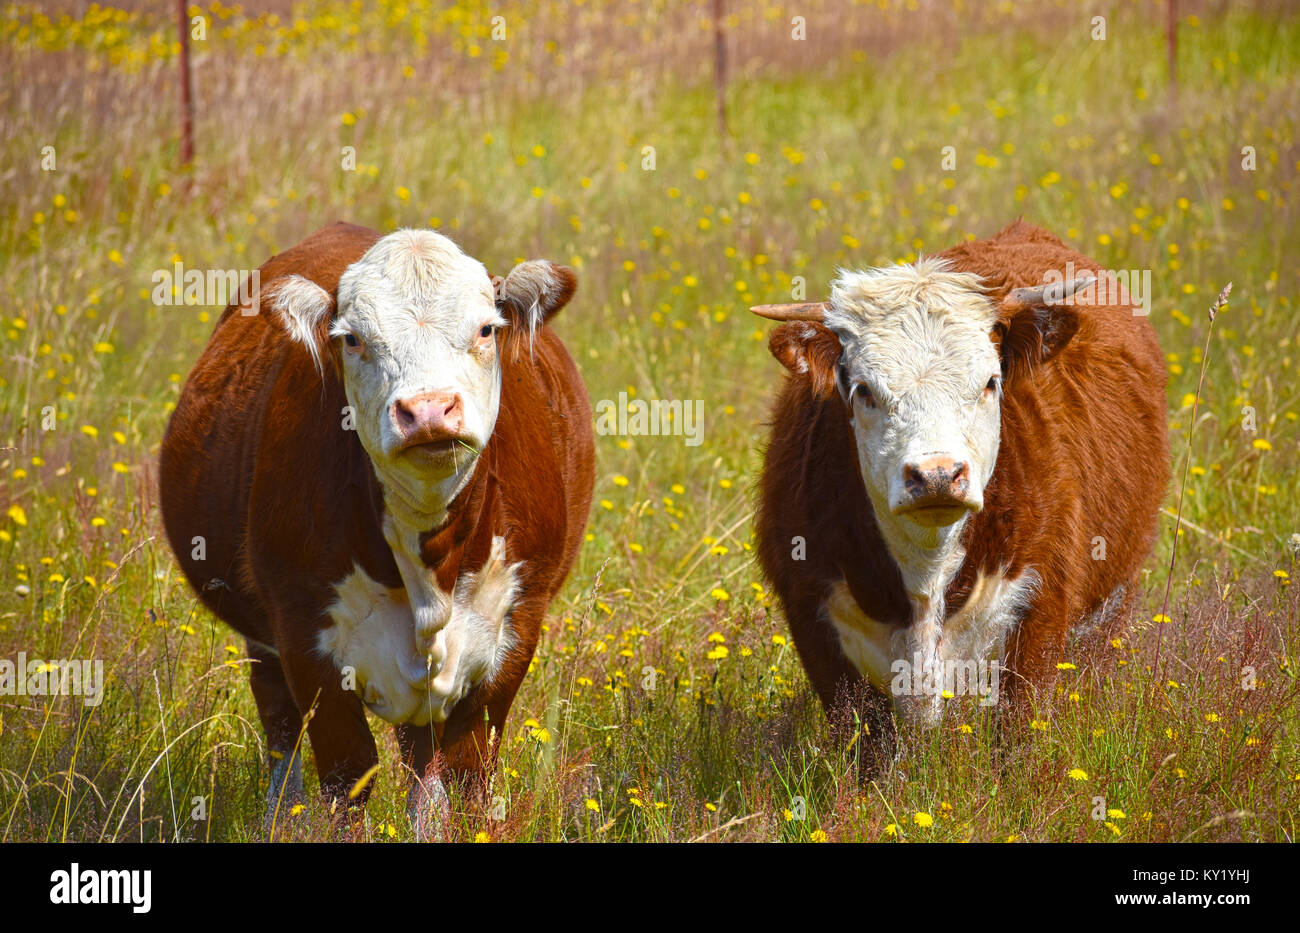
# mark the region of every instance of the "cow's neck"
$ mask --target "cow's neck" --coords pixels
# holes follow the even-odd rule
[[[376,472],[383,490],[384,509],[402,528],[420,532],[439,528],[448,522],[450,510],[477,473],[483,456],[479,455],[465,463],[462,469],[443,479],[427,480],[415,473],[395,470],[386,470],[376,467]]]
[[[454,589],[465,547],[476,528],[490,481],[490,452],[486,449],[461,471],[447,480],[425,484],[403,477],[403,481],[390,483],[380,476],[384,502],[383,532],[394,558],[412,607],[417,637],[421,642],[428,642],[448,621],[452,610]]]
[[[926,658],[938,655],[947,611],[945,592],[962,568],[967,555],[962,540],[968,517],[964,517],[951,525],[930,529],[917,526],[906,519],[893,515],[886,503],[877,502],[872,495],[872,503],[879,531],[892,558],[899,569],[911,612],[910,624],[906,640],[909,660],[916,651]]]
[[[488,502],[493,483],[491,466],[486,455],[479,459],[473,474],[454,501],[447,507],[442,524],[427,529],[419,535],[420,559],[426,570],[435,573],[441,587],[448,591],[455,583],[467,548],[483,524],[490,524],[493,511]]]

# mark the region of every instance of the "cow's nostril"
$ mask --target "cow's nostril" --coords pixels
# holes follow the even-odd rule
[[[398,400],[394,405],[395,419],[401,427],[408,427],[414,424],[416,420],[416,415],[405,400]]]
[[[955,482],[960,479],[966,479],[968,472],[968,467],[967,463],[963,461],[955,464],[952,471],[952,481]]]

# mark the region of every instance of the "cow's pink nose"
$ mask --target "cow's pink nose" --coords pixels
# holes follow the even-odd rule
[[[434,391],[396,401],[393,406],[393,419],[402,437],[404,446],[427,443],[456,438],[460,435],[463,425],[463,406],[461,397],[457,393],[448,391]]]
[[[969,473],[967,463],[945,455],[929,455],[917,461],[904,465],[904,486],[910,498],[916,503],[952,501],[965,499],[969,488]]]

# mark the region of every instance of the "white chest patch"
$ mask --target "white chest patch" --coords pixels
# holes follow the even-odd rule
[[[821,608],[836,630],[844,655],[871,684],[890,697],[896,711],[905,720],[933,725],[940,720],[945,692],[952,695],[990,691],[996,703],[997,680],[1005,648],[1005,638],[1031,602],[1039,582],[1037,574],[1029,570],[1013,580],[1003,575],[979,575],[963,608],[942,622],[932,617],[930,605],[913,604],[914,617],[910,626],[894,626],[874,620],[861,611],[844,581],[836,582]]]
[[[488,561],[478,573],[461,574],[456,583],[448,621],[427,637],[422,637],[407,590],[387,588],[358,567],[334,587],[338,598],[327,610],[334,624],[320,632],[317,646],[342,669],[350,667],[355,673],[356,690],[373,713],[390,722],[420,725],[445,721],[455,704],[475,686],[492,677],[513,644],[508,616],[518,591],[518,564],[506,564],[504,538],[494,537]]]

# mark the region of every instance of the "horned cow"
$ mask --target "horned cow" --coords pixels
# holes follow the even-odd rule
[[[1019,220],[987,241],[968,242],[913,263],[838,274],[828,302],[754,308],[755,313],[785,322],[770,334],[769,348],[789,372],[773,408],[756,521],[760,562],[780,598],[804,668],[829,713],[858,690],[892,737],[893,711],[906,721],[934,724],[942,714],[943,690],[916,690],[917,680],[942,685],[945,667],[990,659],[1001,663],[1002,698],[1023,712],[1035,690],[1052,684],[1070,627],[1114,610],[1130,597],[1150,546],[1169,471],[1163,358],[1151,324],[1128,303],[1088,304],[1099,267],[1045,231]],[[1086,274],[1045,289],[1043,283],[1071,265]],[[898,691],[897,674],[910,669],[917,679],[910,690]]]
[[[273,760],[268,814],[302,794],[299,736],[304,718],[325,796],[344,799],[378,758],[364,708],[395,724],[404,759],[415,774],[410,797],[421,827],[444,792],[440,774],[481,777],[490,764],[511,703],[529,666],[545,612],[577,556],[593,489],[594,443],[587,393],[571,359],[547,322],[569,301],[577,284],[572,270],[544,261],[523,262],[499,281],[445,237],[430,231],[402,230],[384,237],[361,227],[335,223],[262,265],[259,305],[227,307],[182,391],[160,450],[160,495],[166,531],[184,572],[207,606],[247,639],[253,692]]]

